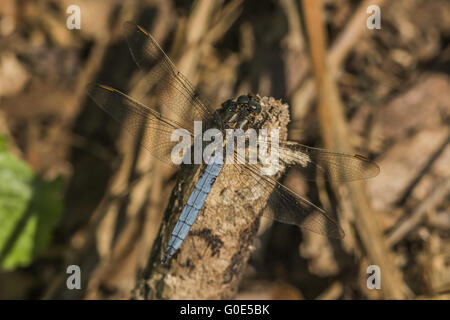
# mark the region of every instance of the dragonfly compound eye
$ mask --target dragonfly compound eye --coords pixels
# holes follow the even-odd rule
[[[240,104],[247,104],[249,103],[249,99],[247,95],[241,95],[243,96],[239,96],[237,100],[237,103]]]
[[[254,100],[250,100],[249,102],[249,106],[252,110],[254,112],[258,114],[261,112],[261,105],[257,102]]]

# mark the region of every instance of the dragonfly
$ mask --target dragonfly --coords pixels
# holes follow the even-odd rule
[[[252,94],[242,95],[234,100],[230,99],[226,101],[215,111],[201,97],[190,82],[177,68],[150,33],[140,26],[132,22],[124,22],[124,32],[131,55],[141,72],[149,69],[150,73],[145,77],[154,90],[154,96],[158,98],[159,109],[142,104],[128,95],[105,84],[90,84],[87,90],[94,102],[133,135],[140,138],[142,144],[153,156],[170,165],[175,165],[170,155],[177,142],[170,138],[174,130],[183,128],[195,139],[193,128],[193,121],[203,121],[222,131],[231,128],[249,129],[257,126],[256,119],[261,112],[261,97]],[[262,174],[258,163],[233,163],[239,173],[235,179],[241,179],[243,187],[256,185],[269,195],[263,215],[281,222],[296,225],[303,229],[337,239],[344,238],[344,232],[335,219],[323,210],[282,183],[274,176]],[[293,167],[301,172],[306,179],[314,180],[318,171],[322,172],[325,179],[335,181],[348,181],[371,178],[377,175],[380,169],[375,162],[361,155],[341,153],[306,146],[294,141],[280,140],[278,144],[269,147],[276,148],[280,157],[278,166],[285,172]],[[175,254],[182,244],[203,207],[217,178],[221,174],[224,163],[215,155],[208,162],[199,166],[200,174],[197,181],[191,181],[190,195],[184,203],[161,260],[164,264]],[[176,117],[163,115],[161,109],[170,111]],[[226,140],[221,147],[226,147]]]

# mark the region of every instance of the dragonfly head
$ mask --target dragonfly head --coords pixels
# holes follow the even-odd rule
[[[247,95],[242,95],[238,97],[236,102],[237,102],[238,107],[244,112],[248,112],[247,113],[252,116],[257,116],[261,111],[261,106],[258,101],[258,97],[251,93]]]
[[[262,109],[260,103],[258,102],[257,97],[253,95],[249,95],[250,99],[248,105],[250,109],[254,116],[256,116],[260,113]]]
[[[256,96],[252,94],[246,95],[241,95],[234,101],[230,99],[221,104],[220,114],[225,123],[227,128],[238,128],[246,126],[245,124],[250,122],[248,121],[257,116],[261,111],[261,106]]]

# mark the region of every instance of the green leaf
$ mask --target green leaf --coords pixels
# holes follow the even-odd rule
[[[0,152],[5,152],[6,150],[7,143],[6,141],[6,137],[2,136],[0,136]]]
[[[61,191],[63,186],[62,179],[58,178],[53,181],[47,182],[35,175],[27,163],[11,154],[0,147],[0,269],[10,270],[31,264],[34,258],[46,250],[51,238],[52,231],[58,222],[62,211]]]

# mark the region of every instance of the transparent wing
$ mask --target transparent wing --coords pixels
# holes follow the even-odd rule
[[[137,138],[141,138],[140,142],[153,156],[170,165],[174,166],[171,156],[172,149],[179,141],[172,142],[171,137],[173,130],[182,128],[180,124],[172,120],[166,118],[156,111],[136,101],[130,97],[116,89],[100,84],[90,84],[87,89],[89,96],[93,99],[96,104],[117,121],[130,133]],[[206,167],[206,164],[194,165],[182,164],[184,169],[180,173],[184,192],[179,193],[185,196],[181,201],[180,211],[186,204],[188,197],[192,192],[199,177]],[[191,131],[185,129],[190,136],[193,142],[193,135]],[[169,238],[171,233],[168,233]]]
[[[278,151],[279,159],[277,166],[278,170],[286,170],[293,168],[299,170],[306,180],[314,181],[316,178],[317,171],[322,172],[327,180],[340,181],[350,181],[370,178],[376,176],[380,171],[379,166],[373,161],[359,154],[349,154],[333,152],[325,149],[314,148],[303,145],[296,142],[286,141],[280,141],[278,145],[268,142],[260,142],[260,145],[264,145],[268,148],[269,152]]]
[[[333,152],[323,149],[308,147],[297,142],[281,141],[277,144],[266,141],[258,141],[259,145],[269,155],[277,151],[279,162],[270,161],[267,165],[261,163],[255,164],[236,165],[240,171],[239,178],[244,188],[252,188],[263,191],[263,195],[270,197],[263,215],[281,222],[296,225],[304,229],[328,236],[332,238],[344,238],[344,233],[335,220],[326,212],[273,178],[279,172],[285,172],[291,168],[297,168],[307,180],[314,180],[318,170],[323,172],[327,179],[337,181],[347,181],[370,178],[377,175],[380,169],[376,163],[360,155],[355,155]],[[235,159],[243,162],[242,155],[236,152]],[[272,165],[271,175],[264,170]]]
[[[248,188],[253,189],[257,192],[262,192],[261,196],[268,196],[268,202],[263,214],[264,216],[284,223],[296,225],[303,229],[330,237],[339,239],[344,237],[345,233],[339,226],[336,221],[323,210],[304,198],[294,192],[284,185],[269,176],[262,175],[258,165],[239,165],[235,164],[240,173],[238,176],[242,184],[242,188]]]
[[[174,129],[184,128],[175,121],[164,118],[161,114],[150,108],[136,101],[120,91],[104,85],[98,84],[90,84],[87,89],[89,95],[96,103],[100,107],[126,128],[126,130],[136,137],[141,138],[142,145],[148,149],[153,156],[170,165],[175,166],[171,159],[171,153],[172,149],[178,142],[171,141],[171,135]],[[185,129],[190,135],[192,140],[192,134],[189,130]]]
[[[205,103],[189,81],[178,71],[173,63],[150,34],[140,26],[130,22],[125,22],[124,25],[125,36],[132,56],[138,66],[144,70],[148,68],[151,70],[146,78],[154,89],[155,96],[159,98],[160,107],[171,109],[179,119],[187,121],[191,125],[194,120],[207,120],[212,116],[212,112],[209,106]]]

